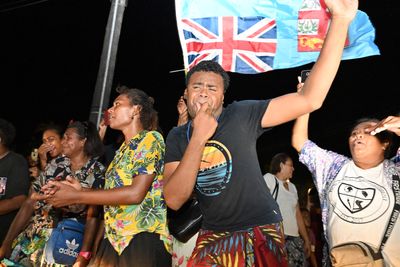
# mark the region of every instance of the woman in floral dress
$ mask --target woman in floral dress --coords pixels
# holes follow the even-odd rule
[[[109,109],[110,127],[123,133],[125,140],[117,151],[106,172],[105,190],[83,190],[75,183],[71,182],[71,186],[55,182],[50,185],[56,187],[47,192],[47,200],[57,206],[63,206],[76,203],[97,204],[104,205],[105,240],[103,239],[96,254],[90,263],[91,266],[171,267],[171,238],[168,231],[166,219],[166,206],[162,191],[165,145],[162,135],[156,131],[158,122],[157,114],[153,107],[154,100],[141,90],[128,88],[124,86],[116,89],[119,95],[114,101],[113,106]]]

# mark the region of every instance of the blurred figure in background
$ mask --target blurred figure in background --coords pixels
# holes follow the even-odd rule
[[[305,226],[298,202],[298,195],[297,190],[294,184],[289,181],[293,176],[294,167],[292,159],[286,153],[278,153],[271,158],[270,171],[264,175],[264,179],[272,195],[277,202],[283,218],[283,226],[285,237],[285,247],[288,258],[288,267],[302,267],[310,254],[311,249],[311,245],[306,227]]]
[[[323,231],[322,216],[320,202],[317,190],[314,185],[313,187],[309,188],[307,194],[307,208],[310,214],[310,225],[312,230],[315,237],[315,253],[316,260],[318,267],[322,267],[322,261],[324,252],[322,251],[325,249],[325,253],[328,254],[325,237]]]
[[[307,208],[300,208],[301,211],[303,219],[308,235],[310,242],[311,248],[310,252],[310,256],[306,259],[306,263],[308,263],[303,265],[306,266],[317,267],[319,266],[315,255],[315,242],[316,242],[314,233],[311,227],[311,223],[310,212]]]
[[[12,147],[16,134],[16,130],[13,124],[0,117],[0,245],[1,245],[9,227],[22,204],[28,195],[30,182],[27,160],[23,156],[12,151]]]
[[[103,146],[94,123],[75,121],[68,125],[61,142],[62,146],[62,154],[52,160],[46,165],[44,170],[32,184],[31,194],[15,218],[0,249],[0,259],[6,257],[21,264],[29,266],[55,266],[43,253],[47,242],[53,229],[57,226],[58,222],[65,218],[72,218],[86,225],[83,244],[76,262],[76,266],[86,266],[90,258],[94,238],[97,231],[98,219],[98,207],[94,205],[90,206],[82,205],[73,205],[60,209],[42,201],[37,201],[41,188],[51,180],[65,179],[67,177],[78,182],[84,188],[101,188],[104,184],[104,166],[97,160],[103,154]],[[48,145],[47,151],[54,151],[55,145]]]
[[[61,155],[62,149],[61,141],[64,131],[63,126],[52,123],[51,123],[40,126],[42,134],[42,144],[37,149],[35,147],[30,156],[32,163],[34,163],[29,169],[31,177],[36,179],[39,176],[40,172],[44,171],[47,164],[49,162],[53,159]],[[37,150],[37,159],[33,158],[35,150]]]

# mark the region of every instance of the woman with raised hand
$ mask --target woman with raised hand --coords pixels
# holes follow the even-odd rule
[[[311,173],[321,201],[322,217],[325,235],[330,248],[343,243],[355,241],[362,241],[377,250],[381,245],[385,231],[388,226],[393,229],[383,248],[382,254],[386,266],[400,266],[400,222],[398,218],[395,222],[391,222],[391,213],[397,200],[391,185],[396,184],[395,177],[400,175],[400,164],[387,159],[389,155],[393,133],[400,136],[400,116],[390,116],[382,120],[367,118],[357,121],[350,131],[348,142],[351,158],[319,147],[308,138],[308,127],[309,113],[296,119],[293,130],[292,139],[292,145],[299,153],[299,161],[306,165]],[[329,266],[330,262],[326,254],[324,258],[324,266]]]
[[[94,205],[89,206],[85,205],[73,205],[59,209],[49,204],[39,200],[40,196],[41,188],[51,180],[65,179],[67,177],[72,180],[74,180],[83,187],[88,188],[93,188],[102,187],[104,183],[104,166],[97,160],[103,154],[103,146],[96,128],[94,124],[89,122],[74,121],[68,125],[61,141],[62,149],[62,154],[52,160],[46,165],[45,169],[33,183],[29,200],[25,201],[21,211],[34,210],[33,216],[27,217],[25,213],[19,212],[13,222],[9,230],[0,250],[3,257],[10,257],[11,260],[27,266],[60,266],[44,253],[45,247],[53,229],[57,226],[58,222],[66,218],[72,219],[85,224],[84,241],[74,266],[85,266],[88,262],[97,228],[98,222],[98,208]]]
[[[45,170],[47,164],[53,159],[61,155],[62,151],[62,147],[61,142],[64,130],[63,127],[57,124],[50,123],[43,126],[42,131],[42,143],[38,149],[38,162],[37,166],[33,166],[29,168],[31,176],[36,179],[38,178],[40,173]]]

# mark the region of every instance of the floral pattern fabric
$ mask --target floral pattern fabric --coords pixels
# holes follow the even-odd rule
[[[167,229],[166,216],[167,211],[165,202],[162,192],[165,146],[164,140],[160,133],[153,131],[142,131],[131,139],[127,145],[125,141],[116,152],[114,159],[110,164],[107,170],[106,175],[105,189],[111,189],[131,185],[136,176],[142,174],[155,174],[155,177],[143,201],[139,204],[111,206],[104,206],[105,231],[105,235],[108,239],[118,254],[121,255],[123,251],[129,244],[133,237],[140,232],[150,232],[159,234],[169,252],[171,251],[171,238]]]
[[[44,262],[43,255],[43,249],[51,233],[51,229],[55,227],[58,221],[64,213],[68,213],[68,215],[80,220],[84,221],[86,217],[86,205],[74,205],[61,209],[54,208],[49,204],[43,201],[38,201],[35,206],[34,214],[25,230],[15,239],[12,246],[13,250],[10,260],[22,263],[29,262],[35,266],[49,266]],[[91,188],[101,188],[104,184],[104,166],[95,159],[89,160],[80,170],[73,172],[70,166],[70,160],[63,155],[52,160],[46,167],[45,171],[41,173],[39,177],[32,183],[32,188],[34,192],[39,193],[42,186],[46,184],[48,180],[63,180],[70,174],[81,182],[82,187]],[[52,266],[61,266],[55,264]]]
[[[186,267],[188,261],[192,254],[194,248],[196,244],[197,236],[198,238],[198,233],[197,233],[192,237],[185,243],[183,243],[174,238],[173,239],[172,248],[173,246],[172,259],[172,267]]]
[[[222,232],[216,232],[209,230],[200,229],[194,250],[188,262],[187,267],[201,266],[206,267],[222,266],[227,267],[244,267],[271,266],[288,267],[286,259],[286,254],[284,246],[283,223],[275,223],[246,229],[246,230],[231,232],[226,231]]]

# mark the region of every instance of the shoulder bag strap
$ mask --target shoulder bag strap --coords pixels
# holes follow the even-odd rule
[[[398,218],[400,209],[400,180],[398,175],[393,175],[392,178],[392,187],[394,194],[395,202],[394,207],[392,211],[391,216],[388,223],[384,234],[382,240],[379,250],[382,251],[384,246],[387,241],[389,237]]]
[[[279,188],[279,183],[276,177],[274,175],[275,181],[275,185],[274,189],[272,193],[272,195],[276,201],[277,199]]]

